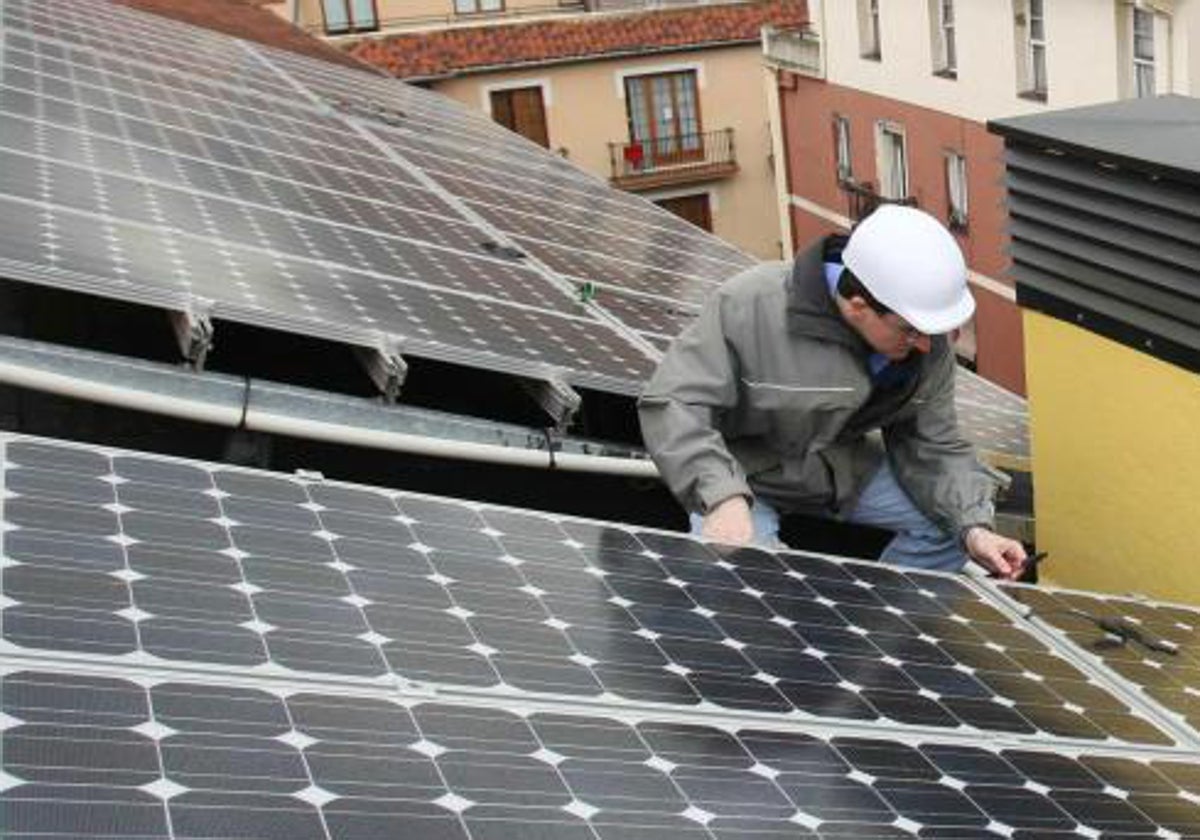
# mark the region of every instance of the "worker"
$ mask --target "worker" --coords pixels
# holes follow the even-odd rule
[[[999,578],[1016,579],[1027,559],[1022,544],[994,532],[994,495],[1006,477],[982,464],[957,428],[954,398],[955,359],[951,335],[974,314],[963,255],[952,235],[931,215],[911,207],[885,204],[861,221],[849,236],[823,236],[792,261],[760,264],[726,281],[711,297],[695,321],[674,341],[639,399],[639,416],[647,448],[672,492],[692,515],[692,532],[722,544],[779,547],[780,513],[809,513],[887,529],[895,534],[881,554],[882,561],[925,569],[960,572],[971,559]]]

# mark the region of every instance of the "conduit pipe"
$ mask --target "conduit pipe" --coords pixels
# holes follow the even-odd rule
[[[251,430],[364,447],[384,449],[421,455],[492,463],[504,465],[648,478],[659,476],[653,462],[647,459],[635,459],[557,452],[552,457],[548,451],[431,437],[377,429],[331,424],[313,420],[262,412],[251,407],[247,412],[245,427]]]
[[[9,361],[0,360],[0,383],[103,404],[195,421],[231,427],[239,426],[241,410],[235,406],[219,405],[164,393],[132,388],[115,383],[90,380],[58,373]]]
[[[513,466],[641,478],[658,478],[658,471],[650,459],[555,451],[419,434],[363,424],[353,424],[261,407],[280,403],[282,394],[296,404],[307,398],[318,404],[332,404],[327,394],[214,374],[194,374],[165,365],[129,360],[5,337],[0,344],[0,383],[118,407],[228,427],[411,454]],[[77,369],[103,364],[103,380],[50,370],[52,363]],[[380,421],[386,421],[387,408],[370,405]],[[367,403],[351,397],[338,397],[338,404]],[[138,386],[130,381],[138,377],[155,381]],[[574,440],[573,447],[588,446]]]

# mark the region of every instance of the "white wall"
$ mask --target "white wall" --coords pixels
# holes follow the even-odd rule
[[[1194,95],[1200,95],[1200,0],[1176,0],[1176,16],[1173,32],[1176,44],[1175,63],[1178,73],[1176,84],[1178,92]],[[1180,87],[1181,81],[1184,86]]]
[[[1044,0],[1047,49],[1048,102],[1042,104],[1017,97],[1017,52],[1012,0],[955,0],[958,79],[946,79],[934,76],[928,0],[880,0],[882,62],[860,57],[856,0],[826,0],[811,7],[819,15],[829,82],[979,121],[1039,111],[1090,104],[1119,98],[1118,4],[1125,8],[1124,0]],[[1189,54],[1188,41],[1197,35],[1197,0],[1153,0],[1156,8],[1172,10],[1173,92],[1188,93],[1200,78],[1200,56]]]

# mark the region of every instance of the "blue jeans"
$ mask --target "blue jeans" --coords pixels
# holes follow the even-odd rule
[[[956,535],[948,535],[923,514],[896,480],[888,462],[884,463],[867,483],[853,508],[838,518],[850,523],[876,526],[896,533],[879,558],[885,562],[907,567],[950,572],[961,571],[969,559],[960,545]],[[756,543],[768,548],[784,547],[778,537],[780,514],[774,507],[760,499],[756,499],[751,509]],[[699,514],[690,514],[691,534],[700,535],[703,519]]]

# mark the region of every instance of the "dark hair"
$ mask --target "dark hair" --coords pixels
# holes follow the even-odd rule
[[[847,300],[856,296],[861,298],[879,315],[890,314],[892,310],[877,300],[854,273],[847,267],[843,267],[837,283],[837,292],[839,296]]]

